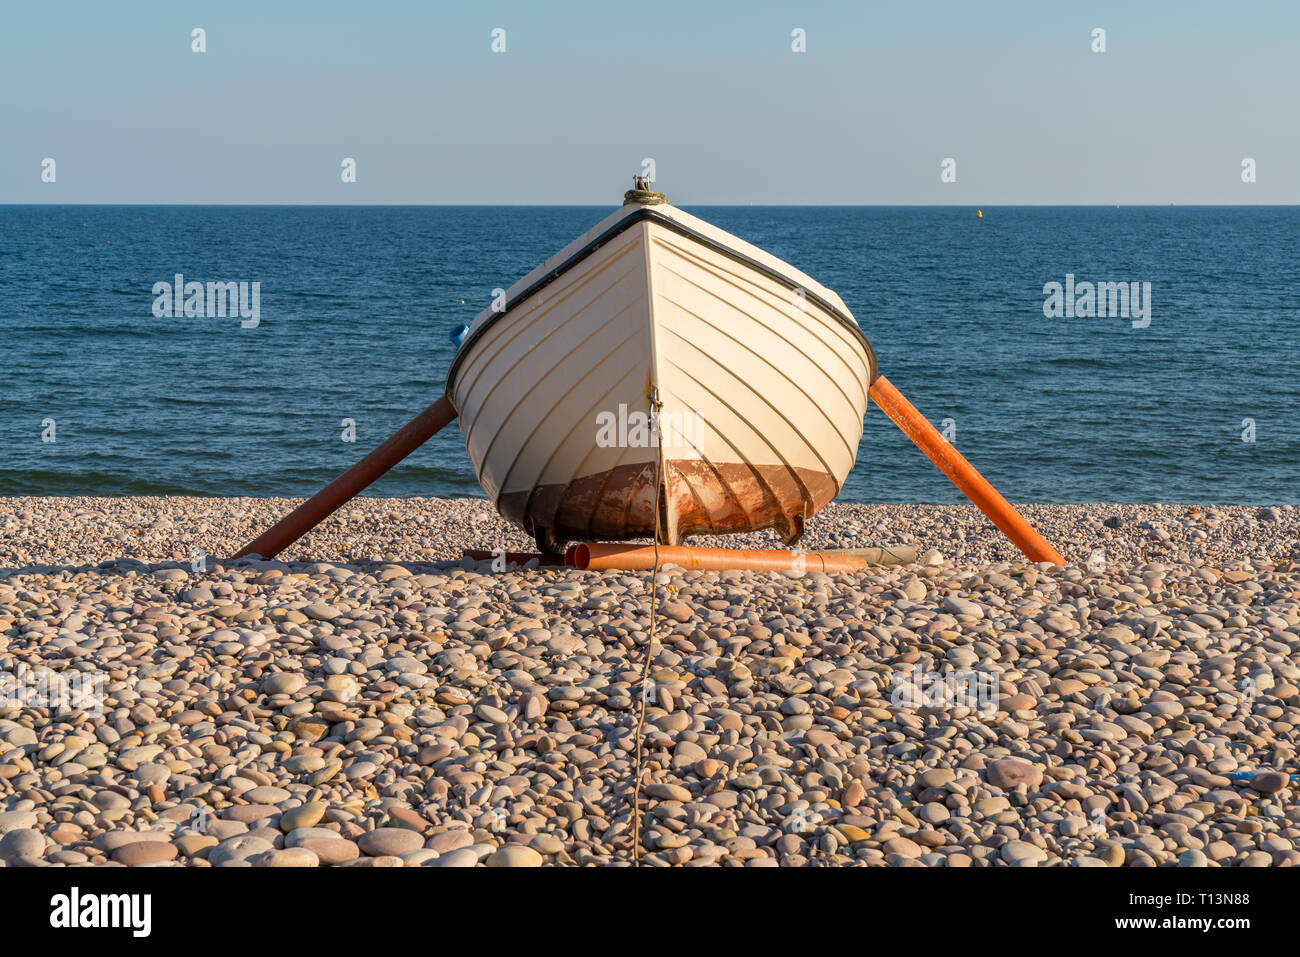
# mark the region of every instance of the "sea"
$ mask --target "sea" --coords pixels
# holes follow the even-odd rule
[[[493,295],[602,219],[609,207],[110,206],[0,205],[0,495],[304,496],[314,493],[441,394],[454,349],[449,333],[488,306]],[[1300,207],[745,207],[683,207],[798,267],[839,294],[874,346],[882,371],[1006,497],[1016,502],[1300,504],[1300,268]],[[873,405],[841,502],[942,503],[964,501],[944,476]],[[482,496],[459,429],[447,428],[366,492],[378,496]],[[257,318],[191,316],[160,302],[160,287],[179,275],[192,282],[257,283]]]

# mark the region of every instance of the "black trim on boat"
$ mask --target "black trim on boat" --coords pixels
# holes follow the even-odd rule
[[[634,225],[649,218],[668,229],[693,240],[792,289],[802,289],[806,298],[814,302],[857,336],[868,354],[870,370],[873,378],[878,375],[878,366],[874,351],[862,330],[852,318],[815,293],[780,273],[744,254],[721,244],[657,211],[653,206],[644,206],[619,221],[556,267],[532,283],[510,301],[502,311],[493,315],[471,332],[458,350],[448,371],[445,391],[450,397],[459,366],[474,344],[490,326]]]

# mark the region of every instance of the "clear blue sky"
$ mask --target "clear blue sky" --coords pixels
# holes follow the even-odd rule
[[[617,200],[644,156],[656,159],[658,184],[676,204],[907,204],[1300,203],[1300,4],[1293,2],[826,2],[446,2],[295,0],[75,3],[6,3],[0,13],[0,202],[189,203],[561,203],[609,205]],[[358,182],[340,182],[342,158],[357,159]],[[940,162],[957,159],[957,183],[940,183]],[[40,182],[42,158],[57,160],[57,183]],[[1242,158],[1257,160],[1258,182],[1241,183]],[[207,53],[191,53],[190,31],[206,29]],[[1090,51],[1094,27],[1106,29],[1107,52]],[[506,30],[506,53],[489,50],[494,27]],[[794,28],[806,30],[807,53],[790,50]]]

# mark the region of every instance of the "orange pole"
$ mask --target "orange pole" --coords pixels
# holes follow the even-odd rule
[[[928,421],[883,375],[876,378],[869,390],[870,396],[893,421],[960,490],[1031,560],[1063,565],[1065,560]]]
[[[833,573],[858,571],[872,563],[868,558],[858,555],[811,551],[725,549],[659,545],[657,552],[654,546],[608,543],[582,543],[570,547],[566,554],[566,565],[584,570],[649,570],[655,567],[657,557],[659,564],[673,564],[684,568],[705,570],[796,571]]]
[[[410,421],[364,458],[258,538],[246,545],[236,554],[235,558],[256,554],[270,559],[296,541],[456,418],[457,413],[449,398],[444,396]]]

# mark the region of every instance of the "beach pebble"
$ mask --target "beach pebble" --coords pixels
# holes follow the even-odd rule
[[[0,812],[0,836],[15,830],[24,830],[34,828],[37,823],[37,816],[33,811],[21,810]]]
[[[279,826],[281,830],[287,833],[302,828],[313,827],[319,823],[325,815],[326,809],[325,804],[314,801],[283,811],[280,817]]]
[[[542,855],[532,848],[520,845],[507,845],[489,856],[486,861],[488,867],[540,867],[544,863]]]
[[[247,862],[249,858],[274,849],[270,840],[250,835],[239,835],[225,840],[213,847],[207,855],[207,860],[214,866],[225,866]]]
[[[363,834],[356,842],[361,851],[370,856],[396,856],[424,847],[424,838],[418,833],[405,828],[381,827]]]
[[[293,846],[310,852],[315,856],[320,864],[327,865],[343,864],[353,860],[360,856],[360,849],[353,841],[335,837],[305,837]]]
[[[467,829],[457,828],[433,835],[426,841],[426,846],[444,854],[474,844],[473,836]]]
[[[1000,854],[1003,860],[1012,865],[1036,865],[1047,860],[1047,853],[1037,846],[1024,841],[1012,840],[1002,846]]]
[[[297,847],[266,851],[248,858],[251,865],[258,867],[317,867],[320,863],[320,859],[310,848],[302,846]]]
[[[170,842],[162,841],[141,841],[124,845],[112,853],[113,860],[128,866],[135,866],[158,863],[173,860],[178,854],[180,849]]]
[[[21,857],[38,857],[43,854],[46,844],[45,838],[40,832],[30,829],[13,829],[0,836],[0,860],[11,861]]]
[[[330,622],[337,618],[342,613],[339,609],[323,602],[312,602],[303,609],[304,613],[311,618],[320,621]]]
[[[1043,777],[1042,768],[1020,759],[1006,758],[992,761],[985,770],[989,784],[1004,790],[1012,789],[1023,783],[1027,788],[1034,789],[1041,784]]]
[[[467,848],[462,848],[442,854],[435,859],[426,862],[425,866],[438,867],[475,867],[478,863],[479,859],[477,854]]]
[[[1276,771],[1264,771],[1256,774],[1248,780],[1249,786],[1257,792],[1268,794],[1274,793],[1288,787],[1290,783],[1289,775],[1285,773]]]

